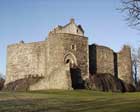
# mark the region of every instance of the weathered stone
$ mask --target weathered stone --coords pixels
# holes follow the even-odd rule
[[[130,47],[126,45],[124,45],[123,49],[117,54],[118,58],[118,78],[122,80],[126,83],[129,84],[133,84],[132,69],[131,54]]]
[[[31,88],[29,87],[34,84],[43,79],[43,77],[29,77],[21,79],[8,83],[3,89],[3,90],[8,91],[27,91]]]
[[[102,73],[104,74],[94,74],[90,76],[90,82],[89,86],[91,86],[89,88],[93,90],[107,91],[120,92],[124,91],[124,89],[121,83],[121,81],[110,74]]]
[[[8,46],[7,53],[7,70],[6,81],[5,85],[18,80],[23,79],[29,76],[35,77],[36,76],[41,77],[43,76],[44,78],[35,84],[30,85],[29,89],[31,90],[52,89],[71,89],[76,87],[72,87],[72,84],[74,80],[71,76],[71,68],[75,68],[75,67],[79,69],[82,80],[84,80],[89,77],[88,68],[89,68],[88,61],[88,38],[83,36],[85,32],[74,23],[74,20],[70,20],[72,21],[64,27],[59,27],[50,32],[47,40],[41,42],[27,43],[21,43]]]
[[[90,70],[91,74],[96,73],[100,74],[101,73],[108,73],[113,75],[115,74],[114,71],[114,54],[113,50],[112,50],[109,48],[104,46],[100,46],[95,44],[91,45],[89,47],[89,62]]]
[[[116,80],[121,79],[127,85],[132,85],[133,83],[131,63],[130,48],[126,46],[120,53],[116,53],[111,49],[105,46],[93,45],[88,46],[88,38],[84,36],[84,31],[80,25],[76,25],[73,18],[68,25],[63,26],[59,26],[49,32],[48,38],[44,41],[39,42],[27,43],[21,42],[17,44],[9,45],[7,49],[7,65],[6,78],[5,87],[14,88],[15,90],[19,90],[23,88],[23,86],[26,82],[25,78],[26,79],[31,78],[37,78],[41,79],[25,86],[26,89],[33,90],[57,89],[82,89],[86,87],[84,85],[88,86],[89,83],[92,89],[99,88],[99,90],[108,91],[110,90],[115,91],[122,91],[122,87]],[[127,92],[132,87],[127,86]],[[92,74],[101,74],[95,76]],[[107,73],[109,75],[103,75]]]
[[[109,74],[115,77],[115,78],[120,80],[123,81],[125,88],[126,91],[133,91],[131,89],[133,86],[132,68],[131,59],[131,52],[130,47],[125,45],[122,50],[118,53],[116,53],[111,49],[107,47],[103,46],[99,46],[99,45],[94,44],[89,46],[89,70],[90,74]],[[101,78],[98,79],[101,80]],[[96,76],[95,77],[96,79]],[[107,85],[107,82],[106,83]]]

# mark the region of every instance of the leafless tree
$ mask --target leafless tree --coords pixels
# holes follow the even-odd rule
[[[121,0],[121,4],[122,4],[120,9],[124,14],[126,17],[126,21],[128,21],[128,25],[134,28],[140,29],[140,0]]]
[[[136,87],[138,84],[139,79],[140,81],[140,48],[135,49],[137,48],[132,48],[131,46],[132,56],[132,64],[133,72],[133,76],[135,83]]]
[[[4,81],[5,83],[4,76],[1,72],[0,75],[0,89],[1,91],[4,86]]]
[[[137,87],[138,75],[138,64],[137,60],[138,60],[137,50],[133,48],[132,49],[132,61],[133,75],[135,84]]]

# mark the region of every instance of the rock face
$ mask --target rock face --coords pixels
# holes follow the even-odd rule
[[[32,85],[43,79],[43,77],[27,77],[22,79],[16,80],[7,84],[3,89],[3,90],[8,91],[28,91],[31,85]]]
[[[103,74],[96,74],[90,75],[90,79],[88,83],[87,88],[93,90],[105,91],[120,92],[131,92],[135,91],[135,87],[133,85],[125,83],[121,80],[116,78],[110,74],[105,73]]]
[[[91,75],[90,80],[90,88],[94,90],[107,91],[119,92],[124,91],[124,89],[122,85],[120,80],[117,79],[110,74],[93,74],[95,75]]]
[[[5,88],[19,88],[14,90],[19,90],[25,87],[27,89],[32,90],[60,89],[83,89],[87,80],[91,83],[86,83],[91,85],[90,88],[92,89],[95,87],[103,90],[122,91],[120,84],[115,80],[120,80],[127,84],[133,85],[131,62],[130,48],[125,46],[119,53],[115,53],[114,51],[107,47],[94,44],[89,46],[88,43],[88,38],[84,36],[84,31],[80,25],[76,25],[73,18],[67,25],[63,26],[59,26],[50,31],[47,39],[41,42],[25,43],[23,40],[19,43],[8,46],[7,51],[7,62],[6,77]],[[26,79],[30,78],[31,83],[26,86]],[[41,80],[34,81],[36,78]],[[101,74],[99,75],[92,75],[94,74]],[[103,83],[102,87],[99,86]],[[103,75],[107,73],[109,75]]]

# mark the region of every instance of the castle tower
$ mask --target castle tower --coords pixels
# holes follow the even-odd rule
[[[118,60],[118,78],[122,80],[124,82],[128,84],[133,84],[132,69],[131,54],[131,50],[129,46],[128,45],[124,45],[123,49],[117,54]]]
[[[63,76],[61,75],[62,73],[60,70],[64,71],[67,73],[64,73],[64,78],[66,74],[69,78],[70,80],[71,78],[72,88],[81,88],[82,86],[82,81],[84,81],[87,77],[88,79],[88,38],[84,36],[84,32],[81,26],[75,24],[74,19],[71,19],[69,23],[67,25],[63,26],[59,26],[49,33],[48,42],[49,48],[49,52],[46,54],[49,54],[47,62],[48,69],[50,70],[52,70],[47,72],[47,75],[52,75],[51,72],[51,71],[56,71],[54,70],[58,69],[58,71],[56,74],[57,79],[58,81],[60,76],[62,78]],[[63,81],[66,79],[66,81],[65,85],[69,85],[71,84],[66,84],[68,79],[65,78],[64,79]],[[63,68],[67,67],[66,70],[66,72]],[[79,81],[77,80],[81,80],[81,82],[77,82]],[[61,89],[61,84],[60,87]],[[59,74],[60,72],[60,75]],[[80,84],[81,83],[81,86]]]
[[[68,24],[64,26],[60,26],[60,25],[51,31],[50,32],[47,40],[46,59],[46,73],[44,81],[40,81],[42,82],[37,85],[42,85],[42,86],[38,88],[42,89],[79,89],[84,87],[84,85],[83,84],[85,79],[89,78],[89,71],[88,67],[89,62],[88,51],[88,38],[84,36],[84,31],[81,26],[82,25],[76,25],[74,19],[71,19],[69,23]],[[34,86],[32,86],[31,89],[36,89],[36,85]]]

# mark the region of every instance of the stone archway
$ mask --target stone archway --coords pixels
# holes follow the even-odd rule
[[[65,54],[64,61],[66,65],[69,64],[70,70],[71,80],[72,84],[72,88],[75,89],[83,89],[84,87],[84,82],[81,76],[81,71],[79,67],[78,68],[77,60],[73,53],[68,53],[66,56]]]
[[[69,64],[71,68],[73,68],[77,66],[77,60],[74,54],[73,53],[69,53],[65,55],[64,60],[65,64]]]

